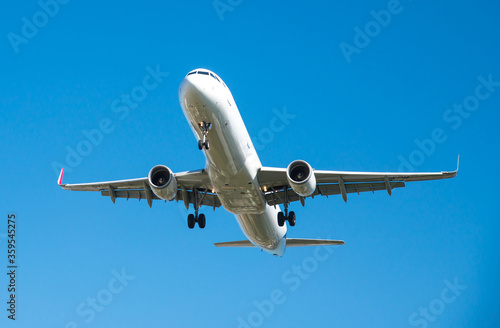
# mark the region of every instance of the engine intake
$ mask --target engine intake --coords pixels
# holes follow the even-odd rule
[[[306,162],[302,160],[296,160],[291,163],[287,168],[286,172],[288,181],[293,190],[299,195],[303,197],[307,197],[313,194],[316,188],[316,179],[312,167]]]
[[[151,169],[148,175],[148,182],[156,196],[164,200],[170,200],[174,199],[177,193],[177,182],[171,170],[167,167],[163,165],[157,165]]]

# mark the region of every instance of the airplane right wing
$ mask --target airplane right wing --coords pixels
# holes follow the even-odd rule
[[[147,177],[143,178],[90,183],[70,184],[62,184],[64,169],[62,169],[58,181],[59,186],[66,190],[81,191],[100,191],[102,196],[109,196],[114,203],[116,198],[137,199],[145,199],[151,208],[153,200],[161,200],[152,190]],[[174,173],[174,176],[177,181],[178,189],[174,199],[177,201],[182,200],[187,208],[192,204],[198,202],[200,206],[207,206],[215,208],[222,206],[216,194],[212,192],[211,184],[208,175],[205,170],[197,170],[178,173]]]

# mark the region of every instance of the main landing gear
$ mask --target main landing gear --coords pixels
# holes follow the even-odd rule
[[[295,226],[296,222],[296,216],[294,212],[292,211],[290,211],[287,215],[286,213],[288,212],[286,208],[285,211],[285,215],[284,213],[280,211],[277,216],[278,224],[280,227],[284,225],[285,221],[288,221],[290,226]]]
[[[191,229],[193,229],[197,221],[199,227],[202,229],[205,228],[206,223],[206,219],[204,214],[199,214],[199,215],[195,217],[195,215],[191,214],[189,214],[188,217],[187,222],[188,220],[188,227]]]
[[[284,203],[285,213],[284,213],[280,211],[277,216],[278,225],[281,227],[285,225],[285,221],[288,221],[290,226],[295,226],[296,222],[296,216],[294,212],[292,211],[288,212],[288,205],[289,205],[287,196],[288,188],[289,187],[285,187],[284,192]]]
[[[199,227],[199,228],[203,229],[206,225],[206,219],[204,214],[199,214],[199,208],[202,203],[204,198],[207,193],[208,189],[207,191],[206,189],[204,193],[200,195],[200,192],[196,189],[193,190],[194,201],[193,203],[195,210],[195,214],[189,214],[187,219],[188,227],[192,230],[197,222]]]
[[[209,148],[209,141],[207,138],[208,130],[210,129],[211,125],[211,123],[208,123],[204,121],[198,124],[202,132],[202,139],[198,141],[198,146],[199,150],[202,150],[204,147],[207,151]]]

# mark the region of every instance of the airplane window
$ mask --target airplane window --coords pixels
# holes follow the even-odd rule
[[[194,74],[198,73],[196,72],[198,71],[194,71],[190,72],[187,74],[188,76]]]
[[[198,74],[209,75],[209,73],[205,71],[198,71]]]
[[[210,77],[211,76],[219,82],[220,82],[218,78],[212,73],[210,73]]]

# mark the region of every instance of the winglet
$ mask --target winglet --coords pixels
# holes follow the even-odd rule
[[[65,168],[62,168],[57,182],[58,182],[58,185],[61,186],[62,184],[64,169]]]
[[[459,168],[459,154],[457,160],[457,165],[456,172],[458,172]]]

